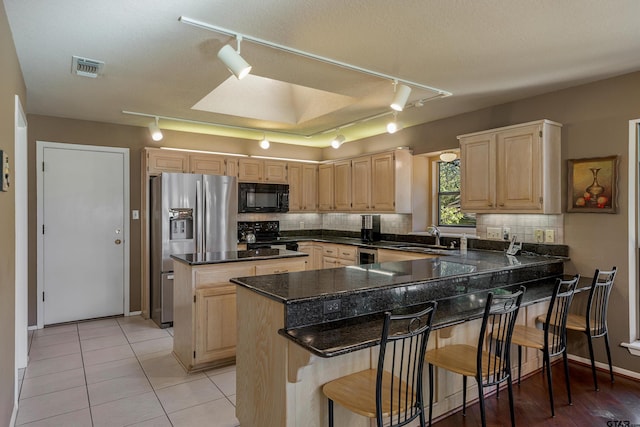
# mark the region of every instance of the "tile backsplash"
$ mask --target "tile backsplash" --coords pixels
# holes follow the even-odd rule
[[[518,240],[529,243],[544,243],[536,241],[535,230],[542,230],[543,234],[548,230],[553,230],[554,237],[554,241],[549,243],[564,244],[564,215],[560,214],[556,215],[528,214],[477,214],[476,219],[476,233],[478,238],[487,239],[488,228],[500,228],[501,230],[507,227],[510,229],[510,235],[514,235],[518,236]]]

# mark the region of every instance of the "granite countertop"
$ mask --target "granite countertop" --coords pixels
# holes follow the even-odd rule
[[[215,252],[181,254],[171,255],[171,258],[177,261],[193,265],[219,264],[221,263],[238,262],[253,261],[274,259],[300,257],[305,257],[309,254],[289,250],[264,248],[259,249],[235,251]]]
[[[379,263],[291,273],[284,275],[276,275],[236,278],[233,282],[280,302],[287,304],[329,295],[336,296],[378,288],[386,288],[426,281],[452,277],[475,275],[479,273],[502,272],[512,269],[561,262],[561,260],[543,256],[524,256],[510,257],[500,252],[486,251],[469,251],[463,256],[459,251],[448,251],[451,255],[408,261]]]
[[[384,312],[379,312],[362,316],[331,322],[297,328],[278,330],[279,334],[297,343],[312,353],[322,357],[332,357],[370,347],[379,344],[382,330]],[[432,324],[433,329],[439,329],[482,317],[488,290],[484,290],[438,300],[438,304]],[[544,281],[526,289],[523,299],[522,306],[526,306],[545,301],[550,299],[556,280],[549,278]],[[576,292],[590,290],[591,278],[581,278]],[[521,285],[511,285],[491,290],[495,292],[509,292],[517,290]],[[420,311],[420,305],[394,310],[395,313]],[[567,281],[571,276],[563,276]]]

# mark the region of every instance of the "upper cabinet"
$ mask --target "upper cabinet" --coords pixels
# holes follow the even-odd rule
[[[148,173],[152,175],[158,174],[165,172],[186,173],[188,170],[189,160],[189,156],[187,152],[174,151],[170,150],[163,150],[156,148],[146,148],[146,168]]]
[[[289,194],[289,212],[315,212],[318,208],[318,177],[318,167],[312,164],[298,163],[287,163],[288,174]]]
[[[156,175],[165,172],[202,174],[221,175],[237,176],[237,159],[232,157],[228,158],[220,155],[203,153],[192,153],[184,151],[166,150],[155,148],[145,148],[146,164],[146,170],[149,175]]]
[[[238,160],[238,181],[255,182],[278,183],[287,184],[287,163],[283,161],[266,160],[250,158],[242,158]]]
[[[547,120],[533,122],[459,136],[461,151],[461,209],[468,211],[486,213],[534,213],[557,214],[561,212],[561,125]]]
[[[411,213],[412,155],[409,150],[396,150],[370,155],[366,155],[319,165],[319,185],[318,189],[319,207],[320,211],[349,212],[378,212]]]

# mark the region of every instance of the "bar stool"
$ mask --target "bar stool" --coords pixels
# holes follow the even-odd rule
[[[358,372],[330,381],[323,386],[323,392],[328,399],[329,426],[334,427],[333,404],[335,402],[355,413],[377,420],[377,425],[382,427],[384,418],[390,417],[390,427],[403,426],[419,417],[421,426],[425,427],[422,376],[424,365],[424,357],[434,312],[438,303],[434,301],[427,304],[427,308],[417,313],[397,315],[385,312],[377,369],[370,369]]]
[[[467,377],[474,377],[478,385],[478,393],[481,413],[482,425],[486,427],[486,420],[484,400],[484,388],[507,382],[509,395],[511,423],[515,427],[515,415],[513,403],[513,394],[511,378],[511,366],[510,359],[511,339],[516,319],[525,290],[522,286],[519,291],[504,295],[489,293],[486,302],[477,346],[462,344],[451,345],[428,351],[426,355],[426,360],[429,364],[430,401],[429,406],[429,424],[432,424],[433,400],[433,367],[436,366],[463,375],[463,415],[466,415],[466,403]]]
[[[608,301],[615,277],[617,269],[615,266],[609,271],[603,271],[596,268],[589,294],[585,315],[569,314],[567,320],[566,329],[570,330],[583,332],[587,337],[588,344],[595,390],[599,390],[596,371],[593,348],[592,339],[604,336],[611,381],[613,384],[614,380],[608,335],[607,318]]]
[[[576,275],[570,280],[566,281],[557,279],[543,324],[543,329],[522,325],[515,325],[511,344],[518,345],[518,384],[520,384],[521,372],[522,347],[534,348],[543,351],[543,371],[546,365],[548,389],[552,417],[555,416],[550,358],[562,354],[564,363],[565,377],[569,404],[571,404],[571,399],[566,342],[566,327],[569,308],[580,276]]]

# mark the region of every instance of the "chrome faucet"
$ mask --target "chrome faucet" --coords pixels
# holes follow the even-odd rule
[[[428,227],[426,231],[431,235],[435,237],[435,244],[436,246],[440,246],[440,230],[436,226],[432,224],[430,227]]]

